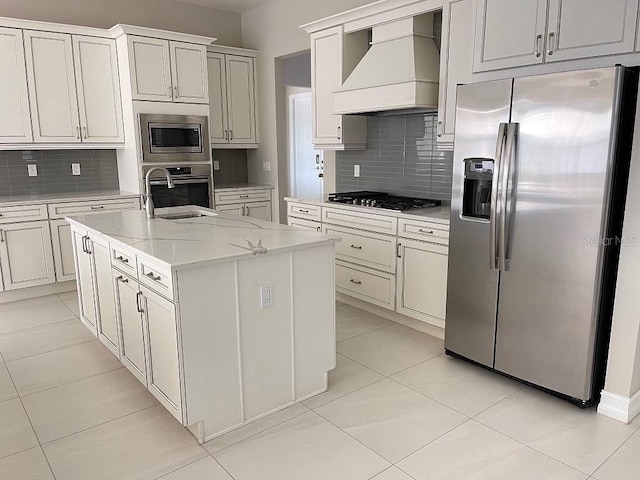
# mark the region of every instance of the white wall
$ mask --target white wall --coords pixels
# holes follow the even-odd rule
[[[118,23],[123,23],[201,35],[218,37],[217,43],[232,46],[241,46],[242,40],[240,18],[239,14],[192,5],[171,0],[0,0],[0,16],[102,28],[109,28]]]
[[[278,183],[278,168],[286,169],[286,139],[284,114],[277,114],[277,98],[284,95],[279,91],[283,81],[281,72],[276,84],[276,58],[307,50],[311,47],[308,34],[299,28],[300,25],[373,2],[372,0],[331,0],[311,1],[289,0],[273,0],[267,4],[248,11],[242,14],[242,25],[243,47],[259,49],[257,75],[259,108],[260,148],[249,153],[249,182],[272,184],[276,186],[275,194],[279,200],[282,196]],[[333,191],[335,187],[334,167],[335,155],[329,153],[324,156],[325,166],[325,192]],[[262,161],[271,161],[272,171],[266,172],[262,170]],[[273,217],[277,222],[279,218],[279,210],[276,206]]]

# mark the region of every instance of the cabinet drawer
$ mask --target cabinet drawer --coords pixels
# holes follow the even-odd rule
[[[343,209],[337,209],[324,207],[322,210],[322,222],[326,223],[354,228],[392,235],[396,235],[397,227],[397,218],[387,216],[351,211]]]
[[[10,206],[0,207],[0,224],[28,221],[47,220],[48,216],[47,211],[47,207],[44,203],[40,205],[16,206]]]
[[[321,231],[321,223],[317,221],[308,220],[292,217],[288,217],[288,225],[290,226],[297,227],[309,230],[313,230],[319,232]]]
[[[396,260],[395,262],[397,241],[395,237],[388,236],[366,232],[358,231],[327,225],[323,225],[323,229],[324,233],[341,237],[342,241],[336,244],[336,258],[340,260],[385,271],[391,273],[395,273]]]
[[[335,268],[336,274],[336,287],[337,291],[383,307],[392,310],[395,308],[395,277],[396,276],[360,267],[355,267],[338,261]]]
[[[294,217],[317,221],[321,221],[321,206],[303,204],[293,203],[288,203],[288,217]]]
[[[271,199],[271,194],[270,190],[247,190],[243,191],[237,190],[239,191],[233,191],[215,192],[215,201],[216,205],[221,204],[242,203],[272,200]]]
[[[431,242],[448,245],[449,237],[449,229],[447,225],[429,222],[417,221],[401,218],[398,224],[398,236],[401,237]]]
[[[126,273],[135,277],[137,273],[137,261],[136,256],[118,247],[111,247],[111,265],[116,268]]]
[[[127,199],[99,200],[92,201],[72,202],[57,203],[49,204],[49,214],[51,219],[62,218],[68,216],[99,212],[115,211],[140,209],[140,198],[129,198]]]
[[[174,299],[173,288],[173,284],[171,272],[150,263],[145,260],[138,259],[138,276],[140,283],[159,293],[169,299]]]

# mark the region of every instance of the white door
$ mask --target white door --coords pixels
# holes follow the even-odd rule
[[[2,276],[5,290],[12,290],[55,283],[55,275],[51,239],[48,220],[32,222],[16,223],[0,225],[0,260],[2,268]]]
[[[120,358],[120,347],[115,299],[114,281],[112,272],[110,252],[109,244],[93,238],[92,243],[94,260],[95,276],[95,284],[97,311],[97,328],[98,338],[116,357]]]
[[[0,28],[0,81],[0,139],[0,143],[24,143],[33,141],[29,106],[23,38],[22,31],[18,29]]]
[[[341,143],[342,116],[334,114],[333,92],[342,84],[343,36],[342,26],[321,31],[311,36],[311,58],[314,126],[313,135],[313,141],[315,145],[337,144]]]
[[[289,163],[290,195],[301,198],[310,198],[322,195],[323,187],[322,179],[323,167],[322,152],[314,149],[312,134],[312,96],[310,91],[309,93],[294,94],[289,96],[288,109]]]
[[[77,281],[77,285],[79,296],[80,318],[93,334],[97,336],[96,327],[96,310],[94,284],[94,269],[93,258],[90,252],[90,245],[87,236],[82,232],[72,230]]]
[[[173,95],[173,101],[187,103],[198,103],[209,104],[207,64],[207,55],[206,46],[171,41],[170,46],[171,70],[174,94]]]
[[[475,46],[474,53],[474,72],[484,71],[538,64],[543,63],[545,39],[547,7],[547,0],[478,0],[476,16]]]
[[[115,40],[92,37],[76,36],[72,36],[81,128],[82,142],[113,143],[124,143],[124,134],[119,79]]]
[[[211,139],[211,144],[224,144],[228,143],[227,106],[227,97],[226,76],[225,55],[216,53],[209,53],[207,61],[208,68],[209,98],[210,109],[209,124]]]
[[[249,203],[245,204],[245,216],[262,220],[271,221],[271,201],[265,202],[257,202]]]
[[[127,36],[132,87],[132,96],[134,100],[166,101],[170,102],[173,98],[169,46],[169,41],[147,37]]]
[[[228,111],[229,143],[253,144],[257,142],[255,111],[254,58],[231,55],[225,55],[226,64]]]
[[[440,245],[403,239],[399,239],[400,245],[400,252],[397,289],[397,303],[396,310],[401,313],[420,320],[425,320],[432,317],[444,320],[446,311],[447,280],[448,264],[447,247]]]
[[[54,260],[56,275],[56,281],[59,282],[74,280],[76,278],[73,251],[73,242],[70,224],[65,219],[59,219],[50,221]]]
[[[245,212],[245,204],[230,204],[228,205],[220,205],[215,207],[216,212],[225,213],[235,214],[240,216],[244,216]]]
[[[34,141],[46,143],[80,143],[80,127],[74,69],[74,62],[71,35],[56,33],[24,30],[24,35],[27,72]]]
[[[636,30],[636,22],[638,11],[638,0],[550,0],[549,17],[547,32],[547,62],[590,57],[604,55],[620,54],[633,52],[635,44]]]
[[[138,283],[134,280],[113,270],[117,317],[121,336],[121,361],[138,380],[146,386],[147,382],[146,352],[144,326],[142,318],[142,301]]]
[[[144,316],[148,337],[148,347],[147,351],[149,368],[148,383],[149,391],[182,423],[182,406],[180,380],[178,331],[175,305],[171,302],[143,287],[144,305]]]

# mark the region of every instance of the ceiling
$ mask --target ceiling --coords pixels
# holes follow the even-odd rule
[[[178,0],[176,1],[200,6],[219,9],[239,13],[246,11],[269,2],[271,0]]]

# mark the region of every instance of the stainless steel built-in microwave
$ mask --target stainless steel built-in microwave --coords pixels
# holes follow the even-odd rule
[[[140,119],[143,162],[202,162],[209,161],[210,154],[209,149],[209,141],[208,122],[206,116],[168,115],[162,114],[141,114]]]

